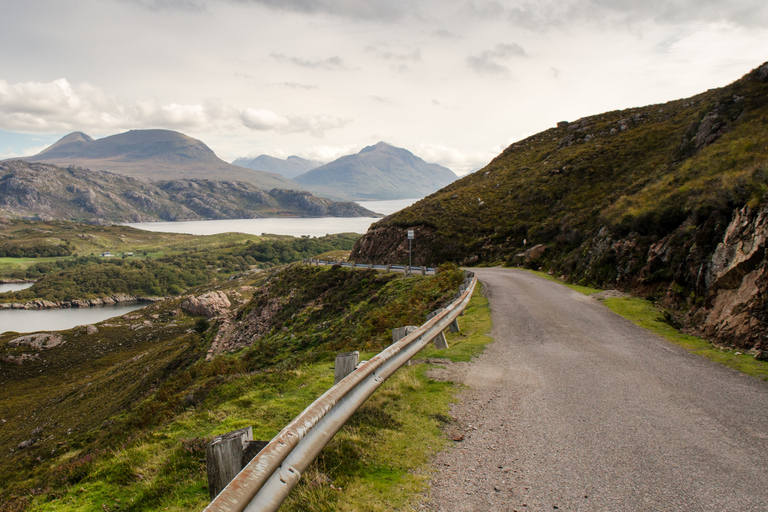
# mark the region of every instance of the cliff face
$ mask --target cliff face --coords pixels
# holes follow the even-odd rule
[[[756,351],[768,350],[767,280],[765,242],[768,221],[768,62],[731,85],[689,98],[656,105],[596,115],[558,126],[511,145],[486,167],[455,182],[410,207],[379,221],[358,241],[350,259],[361,262],[401,263],[408,260],[406,230],[414,229],[413,264],[436,265],[446,260],[468,265],[488,263],[524,266],[549,271],[571,282],[620,289],[660,301],[675,310],[688,329],[720,343]]]

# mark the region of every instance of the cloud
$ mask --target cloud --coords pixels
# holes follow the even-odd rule
[[[584,22],[597,25],[614,24],[635,24],[640,22],[651,21],[661,24],[677,24],[695,22],[715,23],[726,22],[745,27],[760,27],[768,23],[768,4],[762,0],[745,0],[725,2],[718,0],[574,0],[541,0],[536,3],[525,0],[502,4],[496,1],[470,1],[465,4],[465,11],[476,18],[487,20],[505,19],[516,27],[538,31],[560,28],[566,29],[576,22]]]
[[[206,10],[204,2],[197,0],[120,0],[120,1],[137,5],[145,9],[158,12],[163,11],[174,11],[197,12],[202,12]]]
[[[319,89],[318,85],[304,84],[292,82],[283,82],[281,83],[274,83],[268,84],[268,87],[275,87],[289,89],[297,89],[310,90]]]
[[[440,29],[432,31],[432,36],[440,39],[449,40],[459,40],[465,38],[461,35],[444,29]]]
[[[229,131],[244,127],[259,131],[274,131],[280,133],[293,133],[306,132],[321,138],[326,131],[345,126],[350,120],[327,115],[281,115],[265,109],[247,108],[241,110],[212,99],[201,104],[161,103],[155,99],[141,100],[130,102],[109,95],[99,89],[88,84],[73,86],[64,78],[47,83],[33,82],[12,84],[0,79],[0,129],[32,133],[55,133],[82,131],[98,134],[113,133],[124,130],[146,128],[163,128],[184,131],[214,130]]]
[[[368,0],[364,1],[344,0],[231,0],[239,3],[261,5],[273,9],[309,14],[322,14],[367,21],[390,22],[400,21],[416,9],[416,3],[408,0]]]
[[[283,54],[272,53],[271,57],[280,62],[288,62],[297,66],[312,69],[341,70],[346,69],[341,58],[336,56],[321,60],[313,61],[306,60],[294,57],[290,57]]]
[[[277,130],[284,129],[290,125],[290,121],[286,118],[268,110],[248,108],[242,112],[241,117],[244,125],[252,129],[262,131]]]
[[[505,61],[515,57],[526,57],[526,53],[522,47],[516,43],[510,44],[504,44],[500,43],[493,49],[484,51],[477,55],[468,56],[466,60],[469,67],[480,74],[490,74],[500,76],[505,76],[509,74],[509,69],[505,66],[499,63],[499,61]]]
[[[429,144],[423,143],[413,152],[426,161],[439,164],[452,170],[459,176],[463,176],[484,166],[494,158],[501,152],[501,148],[496,148],[483,152],[465,152],[459,149],[439,144]]]

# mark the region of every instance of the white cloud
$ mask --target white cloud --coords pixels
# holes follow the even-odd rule
[[[439,164],[452,170],[459,176],[463,176],[480,168],[483,167],[503,150],[499,147],[484,151],[466,152],[454,147],[437,144],[422,143],[412,152],[427,162]]]
[[[256,130],[263,131],[286,129],[290,124],[290,121],[286,118],[268,110],[248,108],[242,112],[241,118],[246,127]]]
[[[241,111],[233,107],[212,100],[202,104],[161,103],[156,99],[137,100],[130,102],[109,95],[87,83],[74,87],[64,78],[47,83],[32,82],[13,84],[0,79],[0,129],[42,133],[57,133],[75,131],[85,131],[96,135],[131,129],[146,128],[163,128],[183,131],[218,130],[235,130],[239,127],[246,127],[252,130],[285,133],[298,133],[305,132],[320,138],[328,131],[345,126],[350,120],[328,115],[281,115],[266,109],[246,108]]]
[[[469,67],[478,73],[505,76],[509,75],[509,68],[499,63],[499,61],[506,61],[514,57],[526,57],[526,52],[521,46],[515,43],[510,44],[498,43],[493,49],[484,51],[477,55],[468,56],[466,60]]]

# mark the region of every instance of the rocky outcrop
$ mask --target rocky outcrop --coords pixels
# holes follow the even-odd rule
[[[209,319],[226,314],[231,306],[229,299],[226,294],[220,291],[213,291],[197,296],[191,296],[184,299],[181,308],[191,314],[203,316]]]
[[[721,243],[716,248],[704,270],[704,280],[707,290],[705,305],[690,315],[690,326],[704,335],[737,347],[758,352],[768,350],[768,312],[765,307],[768,294],[768,261],[766,257],[766,244],[768,237],[768,206],[754,212],[748,207],[735,211]]]
[[[107,297],[90,299],[77,299],[70,301],[50,301],[39,299],[28,301],[21,303],[0,303],[0,310],[14,309],[19,310],[60,309],[90,307],[97,306],[112,305],[122,303],[142,302],[151,303],[162,301],[169,297],[143,297],[135,296],[119,293]]]
[[[60,334],[56,333],[36,333],[15,338],[7,342],[8,346],[11,347],[27,346],[33,349],[46,349],[55,347],[64,344],[65,342]]]

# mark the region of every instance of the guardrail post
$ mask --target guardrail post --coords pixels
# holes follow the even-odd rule
[[[247,427],[215,437],[213,441],[206,446],[206,460],[209,494],[212,501],[255,455],[265,446],[268,442],[253,441],[252,427]],[[256,448],[255,453],[250,453],[254,451],[252,445]]]
[[[355,370],[359,361],[359,351],[354,351],[352,352],[341,353],[336,356],[335,365],[334,384],[338,383]]]
[[[405,337],[418,329],[418,326],[402,326],[404,327],[399,327],[392,329],[392,339],[393,343],[394,343]],[[411,362],[409,359],[405,366],[411,366]]]
[[[391,270],[391,264],[387,264],[389,265],[386,265],[386,271],[388,274]]]
[[[448,347],[447,341],[443,332],[442,331],[431,340],[434,342],[436,348],[439,350],[447,349]],[[444,310],[441,308],[427,314],[427,321],[429,320]]]
[[[426,276],[426,267],[422,266],[421,268],[421,272],[422,276]]]
[[[371,263],[368,264],[368,269],[373,269],[373,264]]]

